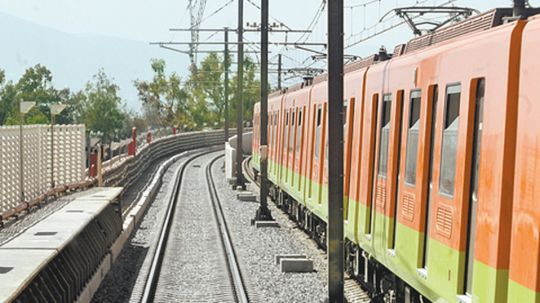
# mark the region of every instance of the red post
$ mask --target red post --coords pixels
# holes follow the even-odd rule
[[[133,156],[137,155],[136,154],[137,140],[137,136],[136,127],[133,127],[132,130],[132,142],[129,143],[128,148],[128,155]]]
[[[150,144],[152,141],[152,134],[150,130],[147,132],[147,134],[146,139],[148,144]]]
[[[177,133],[177,131],[176,127],[174,127],[172,128],[173,134],[174,135],[178,134]]]
[[[97,175],[97,154],[94,149],[94,151],[90,154],[89,165],[89,176],[92,177],[96,177]]]

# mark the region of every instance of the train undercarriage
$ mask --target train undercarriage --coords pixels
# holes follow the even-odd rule
[[[346,271],[350,276],[358,281],[364,290],[368,292],[373,302],[379,303],[426,303],[430,301],[417,292],[414,288],[409,285],[389,270],[356,244],[346,239],[345,246],[345,255]],[[316,215],[311,212],[304,206],[278,187],[271,183],[269,193],[271,200],[283,211],[288,214],[289,218],[292,220],[316,242],[320,248],[326,250],[326,223]]]

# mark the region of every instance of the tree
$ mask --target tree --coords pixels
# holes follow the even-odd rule
[[[151,59],[151,67],[154,72],[154,76],[151,81],[137,80],[133,82],[138,91],[139,98],[142,103],[146,118],[151,126],[157,127],[174,125],[186,120],[183,114],[188,107],[188,99],[187,94],[181,85],[181,79],[176,73],[172,73],[169,77],[165,73],[166,65],[164,60],[160,59]]]
[[[49,105],[53,103],[67,103],[70,98],[70,93],[69,89],[57,90],[52,84],[53,77],[51,71],[44,66],[39,64],[35,66],[28,68],[15,85],[12,81],[5,83],[5,75],[3,71],[1,72],[0,83],[1,87],[0,92],[0,124],[19,124],[19,103],[22,101],[35,101],[37,106],[26,115],[26,124],[38,124],[49,123],[50,112]],[[73,123],[68,110],[57,117],[58,123]]]
[[[251,121],[253,118],[253,112],[254,104],[259,101],[260,97],[260,80],[256,78],[257,66],[255,62],[247,55],[244,60],[243,103],[243,115],[244,121]],[[230,87],[232,92],[232,97],[230,103],[231,114],[230,117],[234,117],[230,120],[235,122],[236,112],[236,106],[238,98],[237,93],[238,82],[237,81],[238,77],[235,75],[232,80]]]
[[[88,82],[84,92],[77,96],[81,104],[80,119],[90,131],[102,132],[102,142],[107,143],[114,139],[116,133],[120,131],[123,125],[126,116],[122,108],[122,101],[118,94],[119,87],[110,80],[102,69],[93,77],[92,81]]]
[[[198,68],[192,69],[189,78],[183,85],[180,77],[174,73],[168,76],[165,72],[165,61],[153,59],[150,64],[155,74],[151,81],[138,80],[134,82],[143,106],[146,120],[152,125],[156,126],[169,125],[178,125],[183,130],[190,130],[223,125],[225,113],[224,82],[224,59],[215,53],[210,53],[200,64]],[[254,103],[259,99],[259,81],[256,77],[256,65],[252,59],[246,56],[244,68],[244,103],[245,120],[251,120]],[[232,77],[229,84],[231,94],[229,100],[229,114],[233,122],[236,111],[236,77]]]

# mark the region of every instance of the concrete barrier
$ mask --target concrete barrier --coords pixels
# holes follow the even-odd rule
[[[236,175],[236,154],[237,136],[235,135],[228,140],[225,144],[225,176],[229,182],[234,182]],[[251,155],[252,151],[252,140],[253,132],[247,132],[243,134],[242,141],[242,146],[243,154]]]

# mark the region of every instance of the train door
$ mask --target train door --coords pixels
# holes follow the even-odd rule
[[[480,161],[483,117],[483,112],[485,85],[485,79],[478,79],[472,82],[476,85],[475,108],[475,115],[474,126],[473,143],[472,158],[470,163],[471,167],[471,184],[469,204],[469,213],[466,260],[466,274],[465,293],[472,296],[472,287],[475,247],[476,225],[476,217],[478,205],[478,177]]]
[[[344,155],[344,206],[344,220],[348,221],[349,201],[351,199],[350,186],[350,182],[351,178],[350,174],[351,170],[351,157],[352,143],[354,123],[355,99],[354,97],[349,100],[344,100],[343,107],[343,113]]]
[[[313,157],[312,170],[312,182],[310,182],[310,190],[311,198],[315,199],[317,203],[320,203],[320,191],[322,184],[322,175],[320,171],[321,166],[322,154],[322,148],[324,120],[325,115],[323,106],[321,103],[316,105],[315,122],[315,136]],[[314,183],[316,183],[314,187]]]
[[[300,108],[299,108],[298,112],[297,123],[295,151],[295,163],[294,170],[296,173],[296,180],[293,180],[293,187],[296,183],[296,190],[300,192],[301,178],[301,169],[303,160],[301,151],[303,147],[303,132],[304,118],[305,106]]]
[[[289,185],[293,186],[294,170],[295,152],[294,152],[296,132],[296,119],[297,117],[295,108],[292,108],[291,111],[290,133],[289,136],[288,148],[287,157],[288,155],[287,172],[286,181]]]
[[[377,127],[377,135],[378,139],[376,161],[376,167],[374,187],[374,192],[371,213],[372,223],[371,231],[375,230],[377,209],[384,210],[386,202],[386,188],[388,168],[388,152],[389,148],[391,124],[392,93],[383,94],[382,104],[380,106],[381,110],[380,117],[380,122]]]
[[[288,159],[287,153],[288,149],[289,131],[289,120],[290,116],[289,112],[291,112],[287,109],[284,109],[284,118],[283,125],[284,123],[282,139],[281,154],[282,160],[281,158],[280,169],[280,175],[279,173],[280,185],[284,180],[286,175],[286,171]]]
[[[395,249],[395,242],[398,220],[397,214],[399,197],[399,184],[401,177],[401,172],[400,168],[401,160],[402,130],[405,105],[403,105],[404,94],[404,90],[399,90],[396,95],[395,112],[394,116],[396,121],[392,123],[391,138],[389,153],[391,162],[388,169],[390,175],[388,179],[392,182],[387,183],[386,190],[392,201],[389,207],[389,213],[393,219],[393,224],[391,220],[391,230],[384,231],[390,234],[387,239],[386,244],[389,249]]]
[[[279,162],[279,150],[280,124],[280,114],[279,110],[274,112],[275,117],[274,122],[274,130],[273,134],[274,138],[274,145],[273,149],[274,159],[274,168],[273,172],[277,179],[278,170]]]
[[[433,177],[435,144],[436,126],[438,103],[438,95],[439,93],[437,84],[429,87],[429,99],[431,102],[431,108],[428,103],[428,109],[431,109],[431,120],[428,129],[430,130],[429,137],[430,135],[429,145],[428,180],[428,189],[425,211],[424,244],[424,249],[422,261],[422,267],[427,270],[427,261],[429,249],[430,228],[431,216],[431,207],[433,199],[434,182]]]
[[[370,235],[372,232],[373,215],[375,207],[373,201],[374,194],[373,193],[373,181],[375,178],[376,171],[375,166],[375,162],[377,147],[378,120],[380,122],[379,113],[379,94],[374,94],[372,98],[371,112],[367,111],[365,115],[369,115],[368,119],[370,120],[366,132],[369,132],[369,136],[366,149],[368,149],[367,162],[368,166],[366,170],[367,174],[367,180],[363,178],[362,179],[366,180],[367,186],[367,190],[366,203],[368,207],[367,212],[367,219],[364,225],[364,230],[366,234]]]
[[[270,113],[269,134],[269,138],[268,157],[270,161],[269,164],[269,175],[274,173],[275,154],[274,149],[275,151],[275,143],[274,139],[275,135],[275,114],[272,110]]]
[[[313,121],[309,124],[309,128],[312,129],[309,145],[308,166],[307,165],[308,174],[307,183],[308,181],[307,188],[307,195],[309,201],[312,197],[312,192],[314,176],[314,170],[313,168],[316,162],[315,157],[315,152],[317,133],[317,129],[319,121],[319,112],[318,114],[319,106],[315,104],[312,107],[311,121]]]

